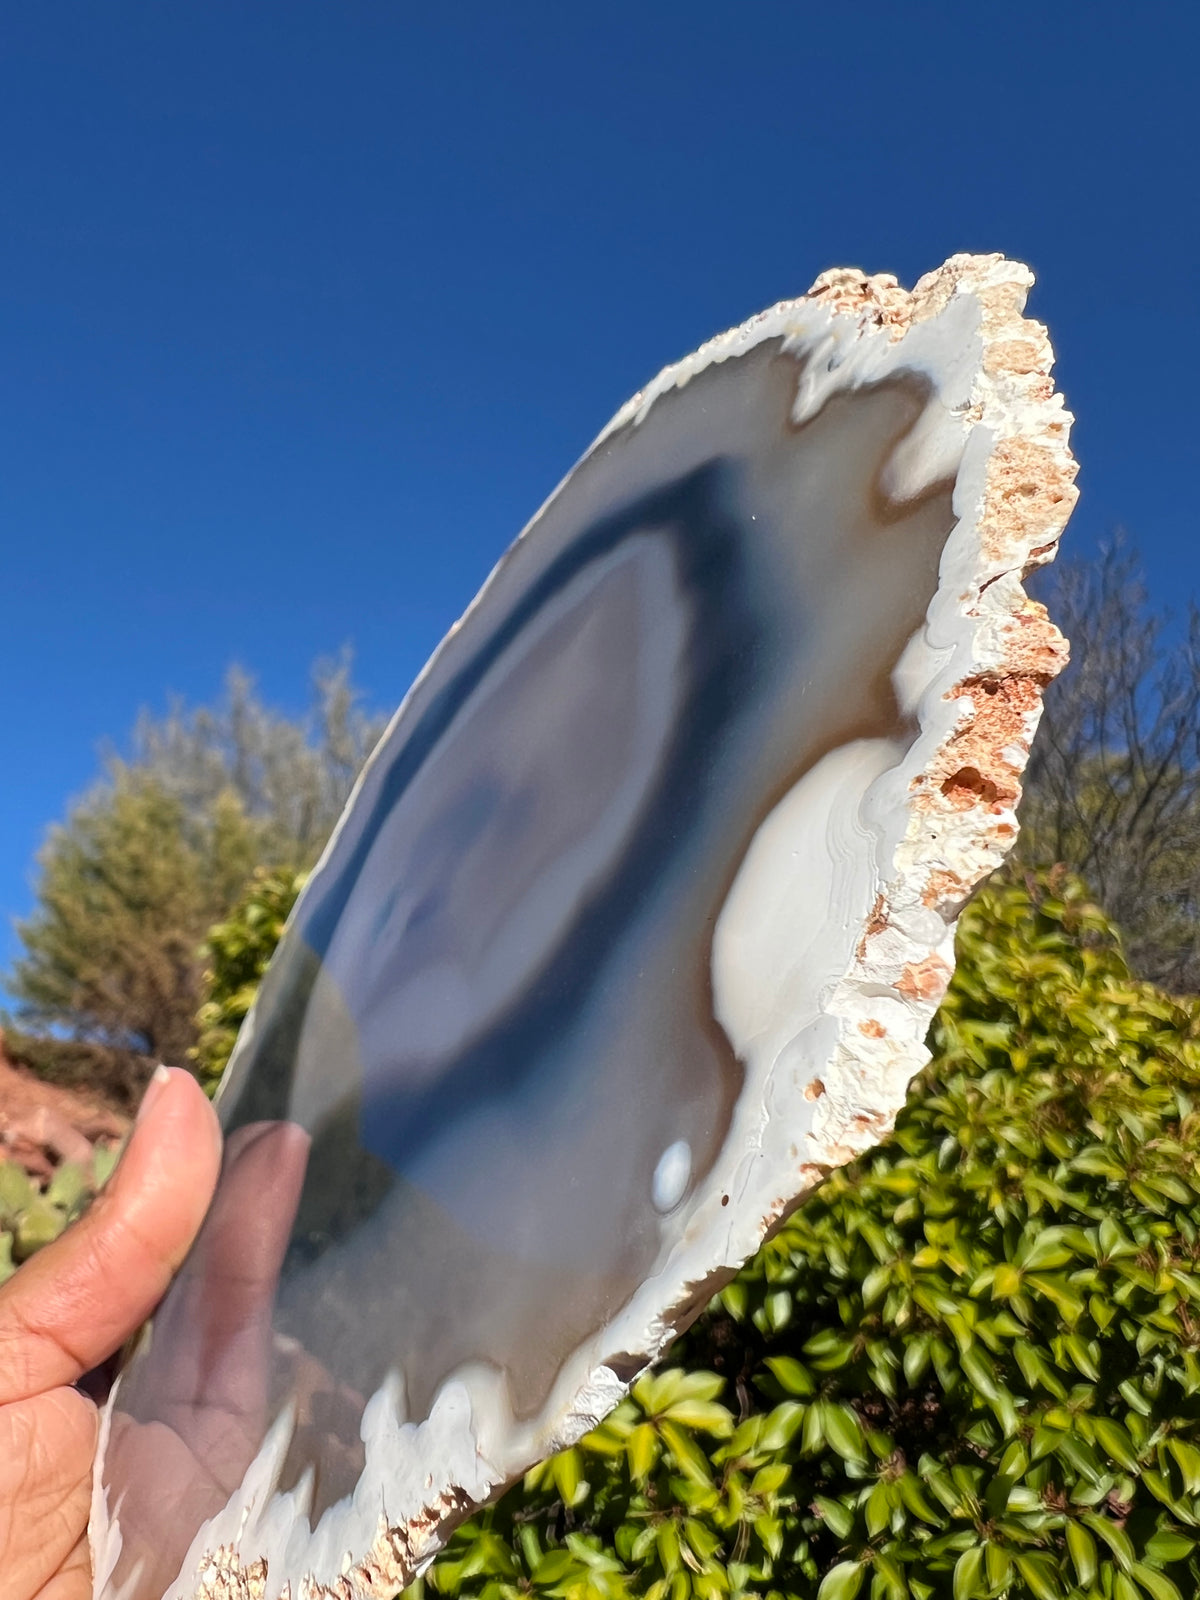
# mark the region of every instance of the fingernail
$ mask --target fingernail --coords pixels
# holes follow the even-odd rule
[[[170,1081],[171,1073],[165,1065],[160,1064],[156,1068],[150,1080],[137,1113],[136,1123],[140,1124],[145,1118],[161,1095],[164,1087]]]

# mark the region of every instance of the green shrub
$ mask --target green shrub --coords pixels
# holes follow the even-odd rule
[[[1200,1085],[1200,1002],[1173,1000],[1131,979],[1112,929],[1076,883],[989,886],[963,915],[957,975],[932,1032],[933,1056],[886,1146],[832,1175],[710,1307],[669,1357],[583,1444],[544,1465],[456,1534],[424,1582],[441,1595],[513,1600],[530,1592],[573,1599],[718,1600],[733,1594],[819,1596],[820,1600],[1083,1596],[1115,1600],[1190,1600],[1200,1587],[1200,1172],[1194,1104]]]
[[[198,1043],[190,1053],[201,1080],[211,1095],[216,1089],[233,1048],[237,1033],[249,1010],[260,981],[307,875],[287,870],[259,869],[254,873],[250,885],[228,920],[211,928],[204,947],[207,965],[204,975],[205,999],[197,1015]]]
[[[418,1586],[458,1600],[518,1600],[533,1593],[573,1600],[717,1600],[743,1595],[862,1600],[1188,1600],[1200,1590],[1200,1129],[1200,1001],[1173,999],[1131,978],[1114,930],[1076,882],[1054,877],[989,885],[962,917],[958,971],[930,1036],[934,1054],[886,1146],[831,1175],[604,1424],[464,1525]],[[266,955],[249,931],[226,942],[253,955],[209,1000],[243,1014]]]

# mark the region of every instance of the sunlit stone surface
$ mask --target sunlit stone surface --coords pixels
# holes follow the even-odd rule
[[[958,257],[907,295],[890,280],[838,272],[669,369],[621,412],[510,551],[414,688],[374,757],[297,911],[240,1042],[219,1103],[228,1146],[222,1185],[200,1241],[122,1379],[110,1410],[92,1517],[98,1596],[390,1596],[471,1506],[596,1420],[821,1171],[883,1136],[923,1055],[922,1036],[951,969],[953,918],[970,887],[1012,841],[1017,779],[1062,642],[1019,587],[1023,567],[1050,554],[1073,501],[1066,415],[1051,389],[1044,332],[1019,317],[1029,273],[1000,259]]]

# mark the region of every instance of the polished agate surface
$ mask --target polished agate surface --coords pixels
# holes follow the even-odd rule
[[[444,1524],[599,1414],[706,1297],[726,1239],[692,1272],[687,1253],[745,1205],[745,1178],[787,1079],[792,1156],[824,1088],[819,1075],[831,1042],[822,1006],[855,950],[906,821],[899,770],[921,734],[919,696],[953,644],[930,637],[929,616],[953,532],[979,311],[965,300],[919,342],[840,383],[837,345],[783,325],[625,409],[516,542],[412,690],[370,763],[273,961],[218,1101],[227,1143],[221,1186],[199,1243],[122,1377],[109,1415],[98,1495],[97,1593],[134,1600],[198,1593],[219,1546],[265,1564],[265,1593],[322,1593],[427,1500]]]

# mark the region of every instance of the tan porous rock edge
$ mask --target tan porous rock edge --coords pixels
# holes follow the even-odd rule
[[[393,1521],[382,1515],[366,1556],[348,1555],[338,1576],[288,1578],[296,1565],[286,1503],[272,1495],[270,1438],[225,1518],[216,1519],[167,1600],[387,1600],[428,1564],[455,1525],[534,1460],[575,1441],[616,1404],[629,1386],[628,1353],[651,1360],[827,1171],[876,1143],[890,1130],[911,1078],[926,1061],[925,1034],[952,972],[955,920],[971,889],[1000,862],[1015,838],[1020,780],[1048,681],[1066,664],[1066,643],[1021,584],[1029,569],[1051,559],[1076,497],[1068,434],[1071,420],[1049,377],[1052,355],[1044,328],[1021,315],[1033,275],[1023,266],[996,256],[956,256],[905,292],[891,276],[839,270],[822,274],[807,296],[772,308],[670,368],[622,410],[606,432],[638,421],[662,394],[706,367],[772,337],[838,351],[838,373],[810,403],[810,412],[831,389],[866,381],[929,350],[964,442],[953,494],[956,521],[911,671],[919,734],[897,768],[890,773],[878,893],[862,907],[862,933],[849,966],[827,991],[812,1044],[786,1082],[769,1081],[773,1106],[756,1149],[735,1151],[723,1186],[740,1203],[719,1211],[720,1195],[709,1195],[689,1226],[683,1246],[654,1283],[583,1349],[556,1392],[552,1426],[525,1433],[504,1458],[481,1447],[489,1418],[449,1381],[425,1423],[404,1425],[386,1444]],[[955,340],[966,328],[974,357],[965,390],[939,375],[954,362],[925,326],[941,318]],[[110,1526],[99,1484],[93,1500],[92,1539],[99,1583],[111,1563]],[[241,1527],[255,1513],[254,1554],[242,1549]]]

